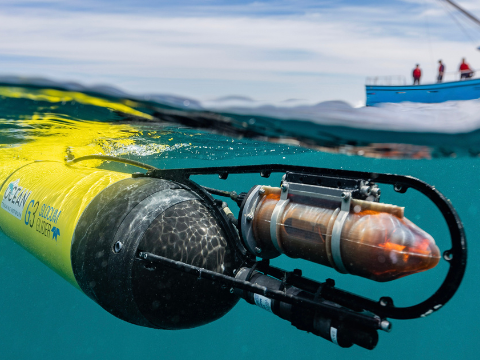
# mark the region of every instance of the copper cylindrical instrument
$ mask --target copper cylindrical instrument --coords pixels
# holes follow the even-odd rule
[[[303,259],[335,268],[341,272],[345,272],[381,282],[389,281],[405,276],[430,269],[436,266],[440,258],[440,252],[432,237],[403,216],[403,208],[397,206],[367,201],[351,199],[348,214],[344,213],[341,227],[339,249],[341,256],[341,264],[332,257],[332,236],[336,222],[340,221],[341,212],[337,202],[321,199],[306,199],[301,196],[289,196],[289,200],[276,218],[275,234],[276,244],[272,241],[272,215],[280,199],[281,189],[264,186],[256,205],[252,222],[253,235],[262,253],[272,253],[276,249],[290,257]]]

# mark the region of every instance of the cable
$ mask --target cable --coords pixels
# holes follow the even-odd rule
[[[230,198],[234,200],[236,199],[237,193],[234,191],[231,192],[207,187],[206,186],[202,186],[203,190],[204,189],[211,194],[221,196]]]
[[[476,46],[474,39],[473,39],[465,28],[462,24],[454,15],[450,10],[447,5],[443,2],[442,3],[445,8],[447,12],[457,24],[461,29],[464,33],[469,39],[473,46],[477,47]]]
[[[104,155],[88,155],[80,157],[71,159],[67,158],[66,163],[68,165],[83,161],[90,160],[100,160],[117,162],[126,164],[134,166],[148,170],[159,170],[159,169],[150,165],[142,163],[137,161],[110,156]]]
[[[433,55],[433,51],[431,41],[429,26],[427,12],[425,12],[425,23],[427,32],[427,36],[429,49],[431,59],[431,63],[433,71],[435,72],[435,61]],[[427,8],[427,5],[425,1],[424,2],[424,7]]]
[[[448,3],[454,7],[461,12],[471,20],[477,24],[478,25],[480,25],[480,20],[461,7],[457,4],[450,0],[444,0]]]

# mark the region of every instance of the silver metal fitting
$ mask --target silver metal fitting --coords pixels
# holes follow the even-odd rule
[[[386,320],[382,320],[380,324],[380,329],[386,332],[390,332],[392,328],[392,323]]]
[[[114,245],[114,251],[115,253],[119,253],[123,248],[123,243],[119,241],[117,241]]]
[[[362,185],[360,189],[360,193],[363,195],[368,196],[371,194],[371,187],[366,185]]]
[[[255,251],[258,255],[259,254],[262,252],[262,249],[258,247],[255,247]]]
[[[380,188],[379,188],[376,186],[372,186],[371,189],[371,195],[375,196],[376,197],[380,196],[381,192]]]

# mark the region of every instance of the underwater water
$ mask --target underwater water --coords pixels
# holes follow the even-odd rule
[[[221,319],[198,328],[176,331],[156,330],[129,324],[111,315],[1,232],[0,241],[0,358],[5,359],[127,359],[131,358],[192,359],[300,359],[321,358],[349,359],[356,356],[365,359],[417,359],[478,358],[475,342],[479,334],[480,313],[477,308],[480,291],[478,284],[480,245],[478,241],[480,206],[480,163],[472,146],[461,148],[462,137],[451,135],[448,142],[432,136],[423,144],[418,140],[392,147],[368,144],[367,136],[360,145],[348,142],[355,132],[352,128],[341,137],[341,129],[331,126],[336,135],[323,142],[303,135],[288,133],[286,142],[278,133],[267,134],[268,130],[246,133],[240,123],[234,121],[223,128],[222,134],[206,132],[205,119],[216,120],[214,113],[195,115],[194,122],[189,124],[185,111],[170,104],[155,104],[57,89],[14,86],[0,86],[0,165],[9,167],[14,161],[55,160],[62,161],[67,155],[80,156],[91,154],[113,155],[143,162],[159,168],[176,168],[276,163],[410,175],[432,184],[450,200],[458,212],[466,230],[469,254],[466,274],[457,294],[440,310],[428,317],[412,320],[393,320],[392,333],[381,332],[378,346],[372,352],[358,347],[343,349],[323,339],[296,329],[287,322],[242,300]],[[272,264],[287,269],[302,268],[305,275],[320,281],[333,277],[338,287],[376,299],[382,296],[391,296],[399,307],[414,304],[431,295],[443,280],[447,267],[443,260],[435,269],[388,283],[377,283],[354,276],[340,274],[329,268],[301,260],[279,257]],[[449,249],[447,228],[438,210],[421,195],[412,191],[400,195],[384,185],[382,192],[382,202],[405,206],[405,215],[433,236],[441,249]],[[228,190],[247,191],[255,184],[279,185],[279,177],[261,178],[257,175],[237,175],[225,181],[212,176],[193,178],[204,185]],[[138,169],[121,164],[90,161],[84,165],[131,173]],[[389,145],[400,136],[393,131],[383,130],[383,135]],[[471,135],[467,144],[475,144]],[[185,125],[197,125],[198,129],[189,128]],[[296,127],[308,126],[300,121]]]

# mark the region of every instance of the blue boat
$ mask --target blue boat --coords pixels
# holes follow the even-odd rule
[[[390,76],[382,77],[375,77],[367,78],[366,91],[366,106],[374,106],[381,103],[395,103],[406,102],[429,103],[439,103],[448,101],[465,100],[471,100],[480,98],[480,78],[433,83],[422,85],[406,85],[406,81],[404,77],[400,76]],[[445,2],[452,6],[467,18],[468,20],[480,26],[480,20],[472,14],[451,0],[445,0]],[[449,76],[454,76],[460,78],[461,71],[443,74]],[[394,81],[398,85],[392,84]],[[480,50],[480,46],[476,49]],[[384,84],[377,84],[380,82]]]
[[[470,100],[480,98],[480,78],[475,79],[420,85],[366,85],[366,106],[374,106],[380,103],[419,102],[420,103],[437,103],[456,100]]]

